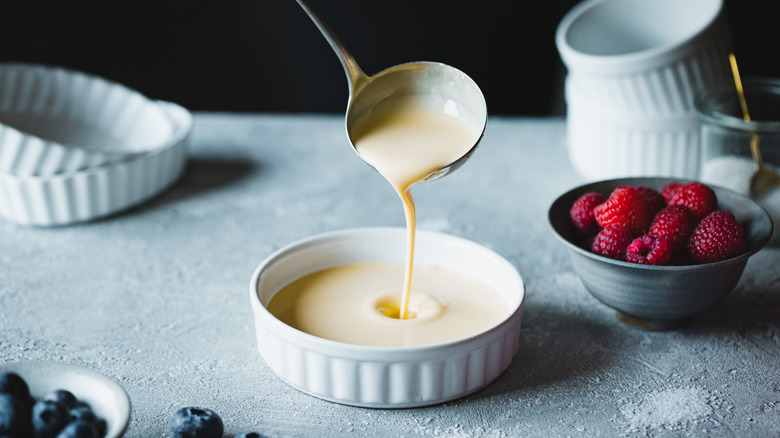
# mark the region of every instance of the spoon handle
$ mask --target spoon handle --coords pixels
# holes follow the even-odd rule
[[[743,119],[747,122],[751,121],[741,79],[734,54],[730,52],[729,59],[737,93],[743,115]],[[750,146],[752,156],[756,165],[757,170],[763,170],[763,164],[759,148],[759,137],[757,133],[753,131],[749,131],[751,135]]]
[[[334,31],[329,23],[320,10],[312,0],[297,0],[298,4],[300,5],[317,27],[333,49],[340,61],[348,78],[351,96],[358,84],[368,78],[358,65],[353,57]]]

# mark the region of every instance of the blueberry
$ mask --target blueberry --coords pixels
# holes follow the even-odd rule
[[[30,415],[30,408],[23,400],[18,397],[5,393],[0,393],[0,435],[6,434],[12,436],[28,436],[30,425],[29,421]]]
[[[69,422],[79,421],[83,421],[94,425],[99,436],[105,436],[107,425],[105,421],[97,416],[88,405],[80,405],[70,410],[69,415]]]
[[[21,399],[24,400],[30,397],[29,389],[27,384],[22,377],[15,373],[11,372],[8,372],[0,374],[0,393],[8,394],[16,396]]]
[[[68,410],[72,409],[77,406],[77,399],[70,391],[62,389],[57,389],[44,396],[43,400],[52,401],[56,402],[61,404]]]
[[[98,438],[100,435],[93,424],[83,421],[75,421],[67,424],[67,425],[55,438]]]
[[[194,407],[183,407],[174,414],[172,421],[172,430],[174,438],[222,438],[224,427],[221,419],[218,414],[211,410]]]
[[[35,438],[53,438],[64,428],[67,423],[69,418],[67,408],[61,404],[50,400],[39,400],[33,405],[32,412],[32,430]]]
[[[256,432],[245,432],[241,434],[234,437],[235,438],[265,438],[264,436]]]

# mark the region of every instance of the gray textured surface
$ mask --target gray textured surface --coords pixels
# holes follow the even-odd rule
[[[341,117],[196,114],[188,172],[176,187],[146,205],[104,221],[62,228],[24,228],[0,222],[0,362],[45,358],[82,365],[106,374],[126,389],[134,403],[129,437],[170,436],[170,417],[181,406],[196,405],[215,409],[224,419],[228,436],[254,428],[270,437],[347,436],[472,437],[555,436],[780,436],[780,248],[771,246],[750,259],[743,280],[725,302],[681,330],[653,334],[620,324],[611,311],[590,296],[573,272],[566,251],[548,229],[545,211],[556,196],[581,182],[566,161],[564,120],[491,118],[481,147],[467,165],[447,178],[414,188],[420,228],[456,234],[493,248],[514,263],[528,284],[528,300],[518,355],[506,373],[488,388],[467,398],[427,409],[373,410],[336,405],[299,393],[275,377],[262,361],[256,348],[248,292],[249,277],[260,261],[278,247],[318,232],[351,227],[404,224],[400,203],[386,182],[356,157],[347,144]]]

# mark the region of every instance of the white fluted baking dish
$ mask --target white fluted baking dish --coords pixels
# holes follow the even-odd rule
[[[90,74],[58,67],[30,64],[9,63],[0,65],[0,172],[18,176],[47,176],[87,169],[122,160],[137,154],[152,151],[165,146],[173,135],[175,126],[160,105],[128,87]]]
[[[617,109],[652,115],[667,115],[693,113],[693,97],[699,88],[716,83],[726,83],[730,78],[728,55],[731,43],[722,0],[587,0],[576,5],[560,22],[556,32],[556,45],[569,74],[569,78],[583,88],[590,99]]]
[[[379,347],[348,344],[319,338],[290,327],[273,316],[266,308],[270,300],[282,287],[303,275],[334,266],[363,262],[402,262],[405,254],[405,230],[401,228],[362,228],[331,232],[307,238],[280,249],[264,260],[254,273],[250,285],[250,300],[254,315],[259,350],[269,367],[283,380],[302,391],[320,398],[348,405],[381,408],[400,408],[438,404],[470,394],[488,385],[508,367],[517,351],[521,319],[525,305],[525,286],[518,272],[507,260],[487,248],[459,237],[427,231],[418,231],[415,264],[430,264],[465,274],[483,282],[497,291],[506,301],[510,310],[508,317],[490,329],[469,337],[442,343],[412,347]]]
[[[699,121],[694,114],[671,116],[638,114],[619,110],[602,105],[589,99],[577,83],[567,80],[565,86],[567,110],[567,143],[569,159],[576,171],[583,177],[594,180],[630,176],[662,176],[695,179],[698,173],[700,157],[699,144]]]
[[[186,160],[186,146],[192,126],[192,116],[187,110],[176,104],[158,101],[154,103],[171,126],[171,131],[167,139],[152,150],[130,155],[121,160],[78,171],[45,176],[22,176],[0,173],[0,216],[14,223],[39,226],[62,225],[91,220],[113,214],[139,204],[164,190],[179,178],[184,168]]]

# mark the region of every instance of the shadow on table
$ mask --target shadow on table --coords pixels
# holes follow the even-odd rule
[[[192,156],[188,160],[185,171],[181,179],[173,188],[177,197],[189,196],[221,188],[235,183],[258,171],[259,165],[256,160],[233,157],[228,158],[221,156]]]
[[[728,296],[722,303],[693,320],[690,325],[682,329],[685,334],[695,336],[704,335],[711,336],[713,332],[733,333],[738,332],[744,334],[751,332],[767,333],[767,326],[777,327],[780,320],[780,282],[759,286],[755,285],[748,288],[739,287]]]
[[[232,185],[244,179],[253,173],[258,171],[260,167],[256,161],[234,157],[228,158],[220,156],[190,156],[187,161],[182,176],[169,188],[152,198],[128,209],[119,211],[96,219],[77,224],[81,225],[99,223],[112,220],[118,217],[130,216],[158,208],[164,205],[174,203],[181,200]]]
[[[615,326],[613,321],[599,319],[592,314],[581,314],[573,313],[563,307],[546,304],[535,304],[528,307],[524,316],[520,337],[518,351],[509,368],[492,384],[468,398],[474,400],[503,393],[531,391],[541,388],[554,388],[557,383],[573,379],[585,375],[598,375],[610,362],[616,349]]]
[[[253,173],[258,171],[260,167],[256,160],[217,156],[190,156],[183,174],[179,180],[169,189],[145,206],[148,208],[156,208],[163,204],[175,202],[193,196],[200,195],[206,192],[221,189],[241,181]]]

